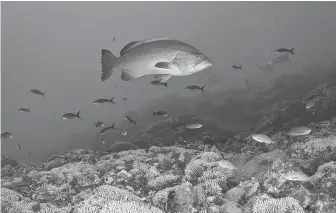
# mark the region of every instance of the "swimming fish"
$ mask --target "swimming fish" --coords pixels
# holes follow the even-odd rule
[[[105,103],[111,103],[115,104],[113,100],[114,100],[114,97],[110,99],[97,99],[96,101],[92,102],[97,105]]]
[[[194,91],[198,90],[202,90],[200,91],[204,92],[204,87],[207,85],[205,85],[202,87],[200,87],[196,85],[190,85],[192,86],[188,86],[184,89]]]
[[[103,135],[101,135],[100,138],[100,143],[105,144],[105,140]]]
[[[35,94],[40,95],[44,97],[45,92],[41,92],[40,90],[36,89],[31,89],[30,91]]]
[[[160,83],[164,83],[168,81],[172,76],[173,75],[161,74],[157,74],[159,75],[155,75],[153,78],[153,81],[159,81]]]
[[[271,144],[276,142],[274,141],[269,137],[263,134],[255,134],[251,136],[253,137],[252,138],[257,141],[262,143]]]
[[[97,128],[102,127],[105,125],[102,121],[98,121],[94,123],[96,124],[95,125]]]
[[[127,100],[126,96],[125,98],[124,96],[122,100]]]
[[[122,136],[126,136],[128,132],[126,129],[121,133]]]
[[[168,113],[165,111],[161,111],[163,110],[159,111],[155,111],[157,112],[153,111],[152,114],[153,112],[153,116],[157,116],[156,115],[160,116],[164,116],[164,117],[168,116]]]
[[[313,107],[320,99],[320,97],[318,96],[316,97],[315,97],[307,102],[305,106],[306,109],[309,109]]]
[[[18,144],[17,146],[18,150],[21,150],[21,145]]]
[[[160,85],[167,87],[168,89],[168,84],[167,86],[168,82],[163,83],[158,80],[154,80],[156,81],[151,81],[150,83],[155,86],[162,86]]]
[[[77,118],[82,119],[79,114],[80,112],[79,110],[76,114],[72,113],[67,113],[62,116],[62,117],[64,120],[69,119],[73,119]]]
[[[307,181],[311,178],[302,172],[297,172],[293,171],[291,172],[286,173],[284,177],[288,180],[295,181]]]
[[[117,41],[116,40],[116,36],[113,36],[113,42]]]
[[[12,139],[12,134],[9,132],[5,132],[1,134],[1,138],[8,139]]]
[[[196,124],[187,124],[185,127],[189,129],[198,129],[202,127],[203,125],[199,123],[194,123]]]
[[[222,160],[218,162],[219,166],[224,167],[222,168],[226,168],[232,170],[236,169],[236,168],[230,161],[224,160]]]
[[[103,128],[100,132],[100,135],[104,135],[110,131],[110,130],[115,129],[117,129],[113,126],[115,125],[114,122],[111,126]]]
[[[277,49],[273,52],[277,54],[290,53],[293,55],[294,55],[294,52],[293,52],[295,48],[289,49],[291,50],[284,48],[281,48]]]
[[[242,69],[242,65],[238,66],[237,65],[233,65],[232,68],[237,69],[243,70]]]
[[[134,124],[135,125],[136,125],[136,121],[129,117],[130,116],[125,116],[125,120],[130,122]]]
[[[292,127],[287,133],[287,135],[292,136],[300,136],[309,134],[311,131],[311,129],[306,127]]]
[[[120,51],[120,57],[118,58],[109,51],[105,49],[101,50],[102,71],[101,80],[106,81],[112,74],[114,70],[118,69],[122,72],[121,77],[123,81],[128,81],[147,75],[156,74],[168,74],[174,76],[184,76],[193,74],[204,70],[212,65],[210,59],[194,47],[190,45],[172,38],[162,37],[158,37],[154,38],[151,38],[140,41],[135,41],[128,44]]]
[[[21,108],[20,107],[19,112],[31,112],[29,108]]]

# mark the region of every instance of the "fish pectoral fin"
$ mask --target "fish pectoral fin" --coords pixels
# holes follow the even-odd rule
[[[155,67],[165,69],[174,69],[175,66],[176,68],[176,63],[172,62],[159,62],[155,64]]]
[[[124,81],[129,81],[134,79],[137,78],[141,77],[143,75],[136,75],[132,72],[128,70],[122,69],[121,74],[122,72],[121,77],[121,79]]]

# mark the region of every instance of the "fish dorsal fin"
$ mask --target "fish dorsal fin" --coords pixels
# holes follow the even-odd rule
[[[133,49],[137,46],[143,44],[156,41],[167,40],[174,40],[176,39],[165,37],[152,37],[154,38],[150,38],[140,41],[135,41],[131,42],[124,46],[124,47],[120,52],[120,56],[124,55],[125,54]]]

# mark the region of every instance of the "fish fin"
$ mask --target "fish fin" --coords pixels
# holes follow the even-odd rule
[[[134,42],[131,42],[124,46],[124,47],[120,52],[120,56],[124,55],[125,54],[135,47],[140,42],[136,41],[132,41]]]
[[[123,69],[122,70],[121,79],[124,81],[129,81],[139,77],[142,77],[140,76],[135,76],[134,73],[131,72],[127,70]]]
[[[293,55],[296,55],[294,53],[294,49],[296,48],[292,48],[289,52]]]
[[[174,65],[174,63],[168,62],[159,62],[155,64],[155,67],[165,69],[173,69]]]
[[[76,114],[77,117],[81,119],[82,119],[79,114],[80,114],[80,112],[79,110]]]
[[[204,87],[207,85],[203,85],[205,86],[201,87],[202,92],[204,92]]]
[[[113,71],[114,70],[113,65],[117,58],[117,57],[112,54],[109,50],[103,49],[101,51],[102,56],[101,57],[102,68],[101,81],[106,81],[112,75]]]

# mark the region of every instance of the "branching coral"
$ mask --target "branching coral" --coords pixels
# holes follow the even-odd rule
[[[278,199],[271,198],[266,195],[262,195],[262,196],[257,197],[257,199],[253,206],[253,210],[252,208],[253,213],[285,213],[289,212],[294,213],[304,213],[304,211],[298,202],[298,201],[293,198],[289,197]]]

